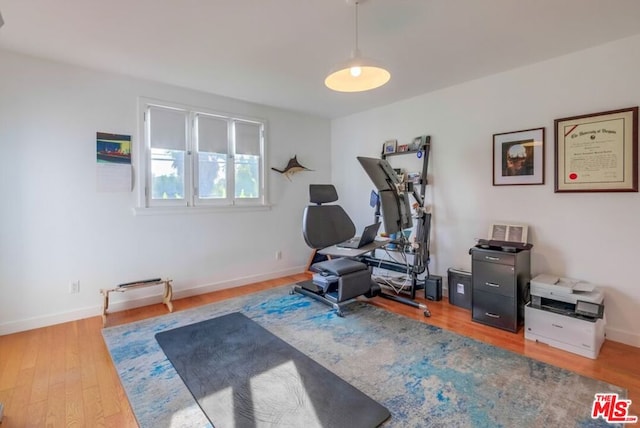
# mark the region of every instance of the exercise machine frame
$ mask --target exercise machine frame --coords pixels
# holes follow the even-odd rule
[[[378,268],[409,274],[411,279],[410,299],[381,291],[376,295],[424,310],[424,315],[428,318],[431,314],[426,305],[415,301],[416,291],[418,284],[418,276],[427,271],[427,279],[429,275],[428,265],[430,260],[429,248],[431,221],[431,215],[424,206],[426,185],[428,184],[427,175],[431,142],[430,137],[426,136],[423,143],[418,150],[407,152],[399,152],[394,154],[421,153],[423,161],[419,191],[413,182],[400,183],[393,170],[385,158],[393,154],[382,154],[382,159],[363,158],[359,157],[358,159],[376,187],[377,192],[393,192],[397,212],[402,212],[401,205],[410,193],[416,201],[413,205],[415,216],[416,228],[413,242],[409,243],[403,232],[402,214],[398,215],[400,222],[397,226],[400,238],[393,243],[398,245],[400,251],[413,255],[413,262],[409,265],[376,257],[375,250],[369,255],[362,256],[358,259],[372,268]],[[377,197],[374,218],[375,222],[380,221],[381,214],[381,198]],[[385,207],[387,210],[394,207]]]

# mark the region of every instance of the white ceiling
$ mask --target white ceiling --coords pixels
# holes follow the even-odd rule
[[[333,66],[348,59],[354,44],[354,5],[340,0],[0,0],[0,8],[5,24],[0,30],[0,48],[79,65],[168,83],[235,98],[334,118],[376,107],[452,85],[640,33],[640,0],[368,0],[359,6],[359,47],[364,55],[378,60],[392,72],[391,81],[384,87],[364,93],[334,93],[323,86],[324,77]]]

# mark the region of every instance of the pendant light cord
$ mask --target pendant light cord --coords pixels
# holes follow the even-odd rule
[[[358,9],[359,1],[356,1],[355,4],[355,52],[357,55],[359,50],[358,41]]]
[[[387,83],[391,77],[390,72],[380,66],[374,61],[362,56],[359,50],[359,3],[365,2],[365,0],[347,0],[347,4],[355,6],[354,22],[355,24],[355,46],[348,61],[346,61],[328,75],[325,79],[324,84],[330,89],[340,92],[362,92],[377,88]]]

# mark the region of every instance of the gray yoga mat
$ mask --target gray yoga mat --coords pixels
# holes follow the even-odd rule
[[[295,427],[377,427],[391,415],[387,409],[359,390],[242,314],[237,312],[156,334],[156,339],[207,417],[215,427],[227,427],[288,426]]]

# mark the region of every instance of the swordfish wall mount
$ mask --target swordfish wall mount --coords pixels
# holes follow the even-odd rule
[[[300,164],[297,159],[297,155],[294,155],[288,162],[285,168],[281,170],[274,167],[270,168],[273,170],[284,175],[291,182],[291,176],[296,173],[304,171],[314,171]]]

